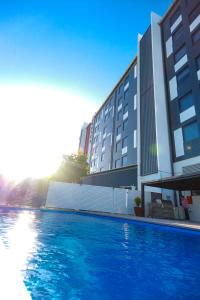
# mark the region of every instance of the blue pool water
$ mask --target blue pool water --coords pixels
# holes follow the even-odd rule
[[[10,210],[0,212],[0,236],[6,248],[16,260],[16,265],[20,270],[27,288],[34,300],[58,300],[99,299],[103,300],[114,299],[140,300],[147,299],[177,300],[190,299],[200,299],[200,234],[196,232],[124,220],[71,213]]]

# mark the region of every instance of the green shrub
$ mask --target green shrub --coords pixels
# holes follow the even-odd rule
[[[142,203],[142,201],[140,197],[136,197],[134,200],[136,205],[139,207]]]

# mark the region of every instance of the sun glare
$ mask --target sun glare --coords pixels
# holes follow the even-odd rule
[[[49,175],[56,170],[61,160],[63,154],[68,154],[76,152],[78,147],[78,140],[81,126],[84,121],[90,120],[95,109],[95,105],[90,101],[82,96],[69,91],[49,88],[30,86],[5,86],[0,86],[0,102],[1,106],[0,115],[0,136],[1,140],[0,155],[0,173],[10,179],[20,180],[27,177],[31,177],[35,178]]]

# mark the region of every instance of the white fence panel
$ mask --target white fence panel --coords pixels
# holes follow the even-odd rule
[[[131,191],[123,189],[106,187],[87,185],[83,185],[67,183],[55,182],[51,182],[49,186],[47,197],[46,205],[47,207],[68,209],[83,210],[95,211],[102,212],[119,213],[124,214],[133,214],[133,207],[134,203],[133,199],[138,195],[138,191]]]

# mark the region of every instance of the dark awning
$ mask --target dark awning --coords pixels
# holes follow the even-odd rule
[[[192,173],[194,174],[190,174],[177,176],[168,177],[163,179],[147,182],[142,183],[146,186],[156,187],[161,188],[169,189],[183,191],[196,190],[200,190],[200,173]]]

